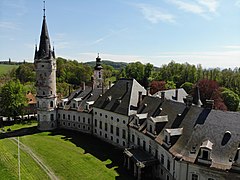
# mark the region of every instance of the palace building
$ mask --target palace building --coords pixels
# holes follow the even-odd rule
[[[56,64],[54,48],[51,48],[44,9],[44,13],[39,47],[36,46],[34,61],[37,75],[36,83],[37,91],[37,108],[38,128],[41,130],[50,130],[58,128],[69,129],[91,134],[102,140],[112,144],[123,149],[124,166],[138,179],[188,180],[223,180],[230,179],[235,180],[240,179],[240,112],[226,112],[212,109],[214,102],[209,100],[206,106],[201,105],[199,93],[194,97],[187,95],[183,89],[170,90],[159,92],[152,96],[134,79],[120,79],[113,85],[106,88],[103,84],[103,68],[101,64],[101,58],[97,55],[91,86],[85,86],[84,82],[81,87],[57,103],[56,86]]]

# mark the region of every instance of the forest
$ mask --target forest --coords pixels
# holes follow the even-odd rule
[[[114,82],[121,78],[134,78],[152,94],[156,93],[158,91],[179,88],[183,88],[189,94],[194,95],[194,89],[198,86],[203,107],[207,100],[214,100],[214,108],[220,110],[239,111],[240,93],[240,66],[233,69],[208,68],[210,69],[203,68],[200,64],[196,66],[186,63],[177,63],[173,61],[160,67],[154,67],[154,65],[149,63],[145,64],[138,61],[131,63],[127,63],[108,61],[102,61],[102,65],[104,69],[104,76],[103,76],[105,85],[108,85],[109,81]],[[18,95],[16,96],[17,93],[25,93],[29,91],[34,94],[36,93],[35,86],[35,78],[36,74],[34,70],[34,64],[25,62],[17,67],[12,69],[6,73],[0,75],[0,100],[2,105],[4,105],[10,102],[2,102],[4,101],[10,101],[2,96],[11,96],[11,93],[16,95],[12,96],[17,99],[19,98],[13,108],[22,108],[22,106],[27,104],[24,102],[24,96]],[[56,73],[57,81],[57,92],[59,98],[68,96],[69,93],[78,88],[84,81],[87,85],[91,85],[91,79],[95,62],[82,63],[75,60],[69,60],[59,57],[57,59],[57,69]],[[0,109],[4,109],[3,106]]]

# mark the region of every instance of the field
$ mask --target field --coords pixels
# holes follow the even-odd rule
[[[13,69],[13,68],[17,68],[18,66],[19,65],[14,65],[0,64],[0,75],[4,74]]]
[[[24,179],[105,179],[131,179],[131,177],[122,167],[122,150],[103,142],[92,136],[75,132],[62,130],[58,130],[51,132],[39,132],[36,128],[36,123],[28,125],[17,125],[11,126],[12,132],[2,133],[0,137],[0,170],[1,178],[6,179],[16,179],[18,176],[18,169],[17,138],[18,134],[20,136],[21,158],[21,178]],[[9,129],[5,126],[5,130]]]

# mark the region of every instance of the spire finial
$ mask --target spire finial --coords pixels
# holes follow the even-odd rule
[[[45,6],[45,1],[43,1],[43,7],[44,19],[46,17],[45,12],[46,11]]]
[[[98,56],[99,58],[99,54],[98,52]]]

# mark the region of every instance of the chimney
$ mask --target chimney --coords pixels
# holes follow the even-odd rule
[[[84,92],[85,88],[85,82],[83,82],[82,85],[82,89]]]
[[[148,87],[147,90],[147,96],[150,96],[150,87]]]
[[[175,92],[175,99],[177,102],[178,98],[178,89],[176,89]]]
[[[213,109],[214,105],[214,100],[206,100],[205,108],[209,109]]]
[[[138,102],[137,106],[139,107],[142,101],[142,91],[138,91]]]
[[[191,107],[193,101],[193,97],[191,95],[187,95],[185,99],[184,97],[184,101],[187,107]]]
[[[164,100],[165,98],[165,92],[163,90],[161,93],[161,99]]]

